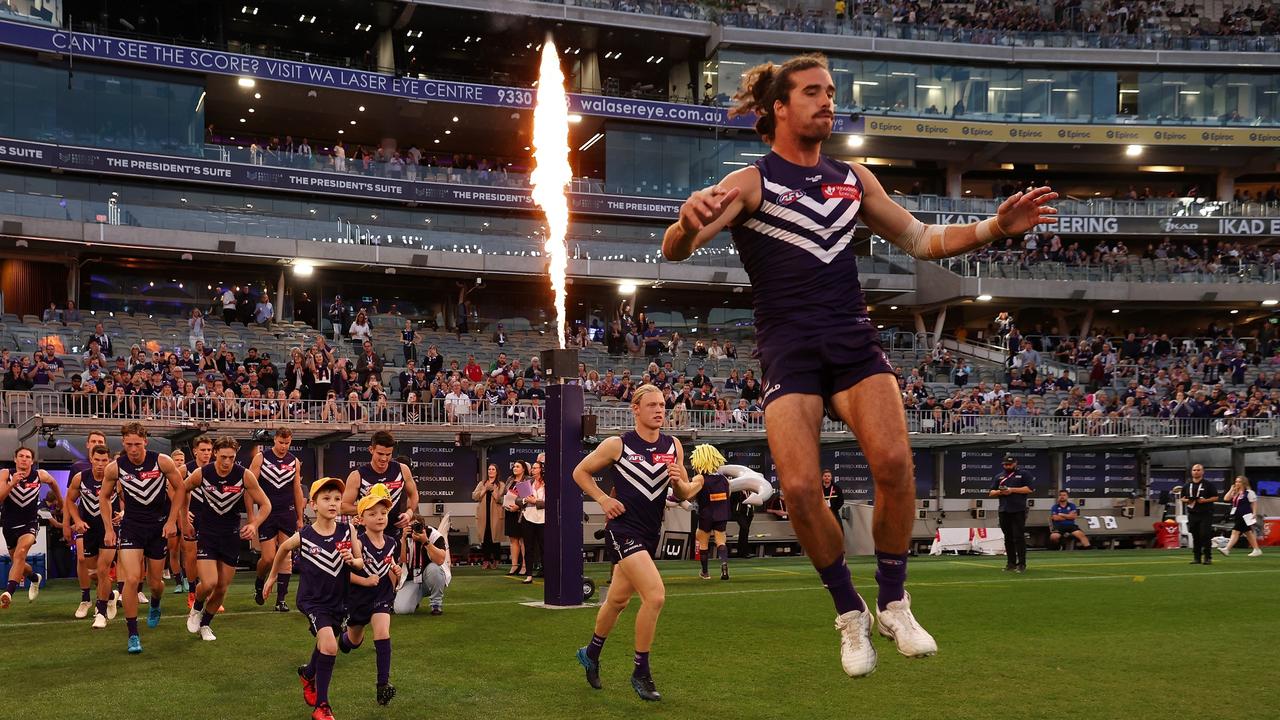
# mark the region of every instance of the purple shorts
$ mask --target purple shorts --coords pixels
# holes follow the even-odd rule
[[[295,511],[290,510],[286,513],[270,513],[267,518],[258,529],[258,538],[260,542],[275,540],[280,533],[287,538],[298,532],[297,523],[297,516]]]
[[[795,394],[819,395],[825,401],[875,374],[895,372],[880,344],[878,331],[868,318],[860,318],[850,325],[792,337],[770,334],[768,342],[760,342],[757,350],[763,373],[763,406],[782,395]]]

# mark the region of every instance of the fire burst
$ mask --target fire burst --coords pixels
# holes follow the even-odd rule
[[[560,348],[565,346],[566,320],[567,233],[569,218],[568,190],[573,175],[569,162],[568,127],[568,101],[564,86],[564,79],[554,42],[549,38],[543,46],[534,119],[533,145],[535,166],[531,174],[532,196],[546,217],[548,227],[543,249],[549,261],[549,272],[555,296],[557,326]]]

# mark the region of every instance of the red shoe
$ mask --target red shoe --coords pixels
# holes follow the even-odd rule
[[[334,716],[328,703],[315,707],[311,716],[313,720],[334,720]]]
[[[187,593],[187,602],[188,610],[192,609],[195,601],[195,593]]]
[[[312,679],[305,676],[305,666],[300,666],[297,670],[302,687],[304,702],[309,706],[315,707],[317,695],[313,677]]]

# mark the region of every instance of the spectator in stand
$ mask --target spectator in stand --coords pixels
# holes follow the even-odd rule
[[[417,359],[417,349],[418,335],[411,320],[406,319],[405,324],[401,332],[403,353],[406,364]]]
[[[42,314],[42,321],[45,323],[59,323],[63,322],[63,314],[57,307],[55,302],[50,302],[49,307],[44,310]]]
[[[350,325],[347,333],[350,340],[361,343],[371,340],[372,334],[371,326],[367,314],[362,308],[356,315],[355,319]]]
[[[504,329],[503,323],[498,323],[495,331],[492,336],[492,342],[499,347],[504,347],[508,340],[508,336]]]
[[[236,321],[237,315],[237,300],[235,292],[229,287],[223,286],[220,298],[224,322],[228,325]]]
[[[201,344],[205,343],[204,330],[204,326],[205,322],[203,314],[199,308],[193,308],[188,319],[189,333],[189,344],[192,349],[196,348],[198,343]]]
[[[461,382],[454,380],[451,385],[451,390],[446,396],[444,402],[447,423],[457,423],[467,421],[472,411],[472,397],[464,391]]]
[[[74,300],[68,300],[66,309],[63,312],[63,324],[80,323],[82,320],[81,314]]]
[[[275,309],[266,293],[262,293],[254,309],[254,320],[257,325],[265,327],[269,325],[274,319]]]

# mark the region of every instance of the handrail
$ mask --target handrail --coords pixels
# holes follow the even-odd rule
[[[541,426],[544,421],[545,405],[529,401],[493,406],[475,402],[464,412],[447,400],[436,399],[426,403],[287,400],[282,403],[263,399],[150,397],[144,396],[114,398],[49,391],[2,391],[0,405],[12,424],[22,424],[37,415],[46,421],[77,419],[105,422],[140,420],[159,422],[204,422],[214,431],[223,422],[320,426],[355,427],[361,431],[385,428],[459,429]],[[988,415],[938,408],[931,411],[910,410],[906,413],[909,432],[923,434],[1008,434],[1101,437],[1255,437],[1280,435],[1280,418],[1161,418],[1108,416],[1097,413],[1072,417]],[[764,433],[764,412],[755,406],[739,412],[689,409],[680,405],[668,412],[666,428],[673,431],[693,430]],[[597,427],[606,433],[631,428],[635,418],[625,403],[603,403],[589,392],[586,412],[597,417]],[[824,419],[822,432],[848,432],[839,421]]]

